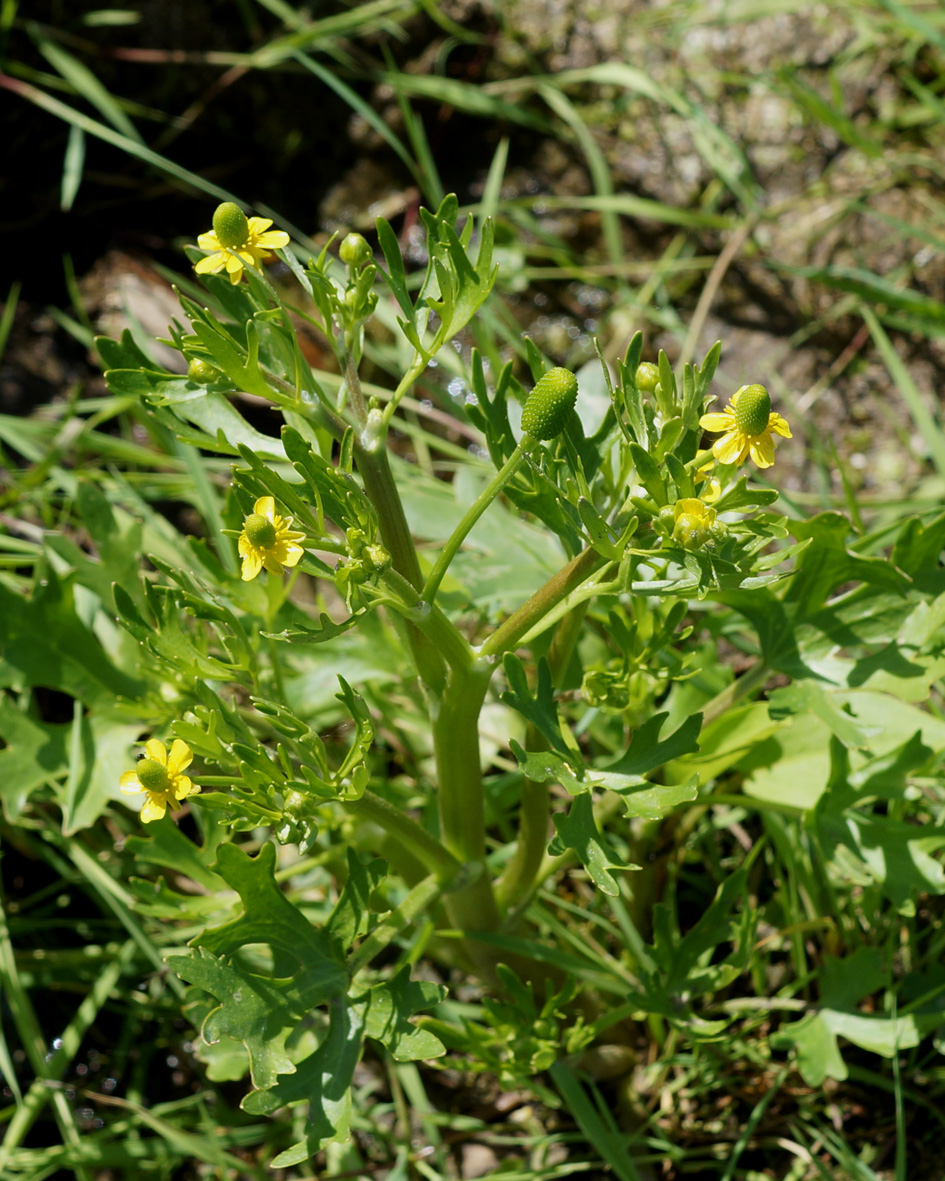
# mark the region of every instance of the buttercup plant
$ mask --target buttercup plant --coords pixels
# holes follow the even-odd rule
[[[676,375],[665,356],[643,363],[640,335],[604,374],[611,405],[597,423],[587,423],[578,374],[551,363],[526,339],[527,375],[473,349],[466,362],[449,346],[474,319],[494,284],[492,223],[460,222],[454,196],[421,213],[429,259],[422,275],[409,276],[391,226],[377,221],[378,259],[360,234],[301,262],[284,234],[227,202],[190,256],[207,289],[206,303],[180,296],[185,323],[170,328],[187,376],[155,370],[130,339],[100,343],[112,392],[140,396],[156,419],[188,445],[232,459],[232,478],[217,507],[221,524],[183,569],[160,560],[136,593],[115,587],[118,616],[164,678],[146,716],[166,719],[177,736],[170,755],[152,738],[147,760],[120,785],[148,793],[142,820],[171,825],[164,808],[187,803],[205,838],[206,875],[219,883],[223,911],[192,940],[192,953],[167,959],[204,1007],[202,1052],[212,1069],[221,1039],[242,1044],[254,1088],[243,1106],[253,1115],[307,1102],[300,1139],[272,1163],[286,1167],[349,1135],[351,1077],[366,1038],[399,1062],[455,1051],[493,1061],[496,1041],[431,1015],[445,990],[411,975],[410,965],[422,952],[441,965],[463,963],[501,997],[502,1022],[544,1014],[543,1034],[510,1040],[500,1059],[503,1079],[525,1082],[552,1063],[562,1012],[579,1012],[563,1053],[578,1053],[611,1026],[605,1001],[523,937],[538,930],[530,907],[555,872],[575,866],[608,898],[642,855],[646,826],[697,799],[700,777],[661,772],[697,749],[702,715],[676,708],[671,725],[657,703],[692,674],[685,603],[717,594],[755,592],[782,577],[777,568],[805,545],[771,547],[787,535],[768,488],[753,489],[733,468],[749,456],[762,468],[774,461],[771,433],[791,435],[761,386],[741,387],[724,413],[706,413],[721,347]],[[414,503],[417,477],[387,446],[396,415],[419,377],[439,356],[463,368],[469,421],[479,429],[496,472],[480,481],[445,530],[426,520]],[[474,602],[467,552],[484,517],[543,551],[521,584]],[[312,912],[277,884],[276,869],[309,852],[333,872],[334,905]],[[671,1003],[654,963],[615,1022],[642,1008],[691,1030],[695,994],[677,980]],[[361,635],[386,679],[386,693],[340,679],[337,701],[325,697],[323,672]],[[366,388],[360,375],[366,325],[383,311],[399,370],[390,390]],[[429,738],[429,760],[391,776],[376,734],[397,742],[385,695],[400,702],[402,725]],[[486,704],[502,709],[512,801],[497,794],[479,739]],[[299,343],[300,324],[334,351],[338,374],[314,372]],[[283,421],[278,436],[251,426],[239,409],[244,394],[262,398]],[[261,268],[274,251],[298,287],[290,306]],[[563,702],[565,687],[586,713],[578,736]],[[268,970],[242,951],[261,942],[272,951]],[[727,432],[710,453],[702,449],[703,428]],[[195,784],[182,775],[192,751],[200,762]]]

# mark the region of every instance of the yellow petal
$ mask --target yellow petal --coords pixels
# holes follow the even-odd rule
[[[268,518],[271,522],[275,523],[275,502],[273,496],[264,496],[257,499],[254,505],[254,512],[262,515]]]
[[[233,273],[241,274],[244,265],[243,261],[238,254],[232,252],[227,254],[225,265],[228,273],[232,276]]]
[[[159,740],[151,738],[145,744],[145,750],[148,756],[166,767],[167,757],[166,748]]]
[[[162,793],[149,793],[141,811],[141,818],[144,823],[150,823],[151,821],[158,820],[164,817],[166,810],[166,800]]]
[[[772,412],[769,419],[768,429],[785,438],[794,438],[787,422],[780,414]]]
[[[193,759],[193,752],[186,743],[179,739],[174,739],[168,759],[167,768],[169,775],[173,778],[190,765]]]
[[[699,425],[705,429],[711,431],[728,431],[733,425],[733,417],[727,410],[726,412],[710,413],[704,414],[699,421]]]
[[[674,506],[677,516],[681,513],[686,513],[696,515],[702,515],[704,512],[704,506],[701,500],[693,498],[687,498],[676,502]]]
[[[256,244],[261,247],[267,250],[279,249],[288,245],[290,240],[289,235],[282,231],[271,231],[269,232],[260,234],[256,239]]]
[[[176,778],[173,787],[173,794],[177,801],[182,800],[193,792],[193,785],[192,781],[189,777],[181,775]]]
[[[222,245],[213,231],[198,235],[197,243],[200,249],[207,251],[222,251]]]
[[[195,272],[202,274],[206,274],[215,273],[223,269],[226,262],[226,256],[222,253],[217,253],[206,257],[198,261],[194,267]]]
[[[772,466],[775,458],[775,448],[770,433],[766,431],[762,435],[749,438],[749,448],[752,459],[759,468],[763,469]]]
[[[284,549],[284,555],[281,559],[283,566],[291,568],[297,564],[305,552],[303,548],[294,544],[287,544]]]
[[[278,575],[282,575],[282,565],[278,557],[273,552],[266,552],[263,557],[263,564],[270,573]]]
[[[145,790],[138,779],[136,771],[130,770],[123,773],[120,778],[119,784],[121,790],[130,794],[138,794]]]
[[[248,219],[250,236],[258,236],[262,234],[273,224],[272,219],[261,218],[255,216]]]
[[[262,567],[262,560],[260,554],[255,550],[244,554],[243,559],[241,575],[242,581],[249,581],[255,578],[259,574]]]
[[[719,438],[713,446],[713,452],[719,462],[724,464],[739,463],[743,461],[749,450],[746,437],[737,431],[731,431]]]

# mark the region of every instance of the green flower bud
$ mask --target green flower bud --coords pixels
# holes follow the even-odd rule
[[[214,232],[222,247],[237,248],[244,246],[249,236],[249,225],[247,217],[237,205],[231,202],[226,202],[219,205],[214,213],[212,223]]]
[[[671,534],[675,526],[676,520],[676,512],[673,505],[665,505],[659,511],[655,524],[658,531],[662,532],[666,534]]]
[[[636,386],[641,392],[654,393],[659,385],[659,367],[653,362],[643,362],[638,365],[635,375]]]
[[[202,358],[192,358],[188,364],[187,377],[192,383],[203,385],[210,384],[220,379],[223,375],[220,370]]]
[[[352,231],[343,240],[339,249],[339,256],[342,262],[351,267],[358,267],[364,265],[373,260],[373,255],[370,246],[361,234]]]
[[[550,440],[561,433],[576,402],[578,391],[577,377],[570,371],[561,367],[555,367],[545,373],[534,386],[525,404],[522,415],[522,428],[525,433],[540,441]]]
[[[273,546],[276,540],[276,530],[274,524],[269,518],[262,514],[254,512],[245,517],[243,531],[250,544],[257,548],[264,549]]]
[[[743,434],[750,436],[759,436],[768,428],[771,412],[771,398],[766,388],[759,384],[752,384],[740,388],[733,399],[735,421],[738,428]]]

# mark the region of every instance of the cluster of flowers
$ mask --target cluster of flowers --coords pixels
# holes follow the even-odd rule
[[[762,385],[742,385],[723,411],[702,415],[699,426],[722,435],[712,446],[712,455],[719,464],[740,465],[750,458],[761,470],[774,464],[774,435],[792,438],[786,419],[771,410],[770,394]],[[198,235],[198,246],[207,253],[193,268],[199,275],[225,272],[233,285],[240,283],[246,267],[257,269],[276,250],[288,245],[290,236],[282,231],[271,231],[272,220],[247,216],[233,202],[225,202],[215,210],[212,231]],[[140,816],[145,823],[163,818],[168,808],[179,811],[183,800],[201,790],[184,772],[194,755],[185,742],[175,738],[169,753],[159,740],[149,739],[135,769],[125,772],[120,779],[121,790],[130,794],[145,794]],[[304,533],[292,529],[293,517],[278,514],[273,496],[258,497],[252,512],[246,516],[238,541],[242,581],[252,581],[263,569],[278,575],[298,564],[304,553]],[[660,529],[682,546],[711,546],[721,540],[725,530],[712,508],[699,499],[689,498],[667,507]],[[354,583],[389,565],[389,556],[379,545],[367,546],[364,537],[349,537],[349,579]],[[651,384],[657,380],[656,366],[644,365]],[[194,380],[203,380],[206,375],[193,374]]]

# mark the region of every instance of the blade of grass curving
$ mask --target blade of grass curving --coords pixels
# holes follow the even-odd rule
[[[564,209],[587,209],[655,220],[671,225],[677,225],[690,228],[727,229],[738,227],[739,218],[707,210],[678,208],[658,201],[626,193],[615,194],[567,197],[541,196],[517,198],[509,204],[531,209],[536,206],[549,210]]]
[[[366,102],[350,87],[322,65],[300,50],[293,50],[291,56],[337,94],[370,125],[373,130],[388,144],[410,171],[419,185],[422,179],[417,164],[401,140],[371,106]]]
[[[59,74],[68,82],[78,96],[84,99],[97,110],[108,123],[123,135],[144,147],[144,141],[137,129],[109,92],[91,70],[51,39],[39,34],[34,26],[33,32],[39,51]]]
[[[109,127],[85,115],[36,87],[0,72],[0,86],[83,131],[156,168],[161,172],[222,201],[232,201],[239,204],[239,198],[225,189],[179,165]]]
[[[899,0],[879,0],[880,5],[904,25],[913,31],[918,33],[929,43],[945,53],[945,33],[920,13],[908,7]]]
[[[861,304],[859,310],[895,384],[902,396],[917,428],[927,445],[935,467],[941,476],[945,478],[945,436],[941,427],[928,410],[916,384],[873,310],[865,304]]]
[[[509,150],[509,137],[503,137],[498,144],[489,168],[481,199],[475,211],[480,218],[484,220],[490,217],[495,218],[498,208],[501,195],[501,188],[507,165]]]
[[[454,79],[430,75],[410,75],[397,72],[384,72],[380,80],[391,86],[397,94],[401,92],[441,103],[466,113],[499,121],[509,121],[548,134],[554,134],[554,125],[548,120],[534,114],[525,108],[494,95],[483,88]]]
[[[397,100],[408,138],[415,154],[423,194],[434,208],[439,208],[446,194],[433,156],[422,120],[412,108],[406,96],[402,91],[397,91]],[[396,71],[396,65],[389,47],[385,44],[384,52],[385,61],[389,70]]]
[[[3,311],[0,317],[0,359],[2,359],[14,320],[18,304],[21,287],[21,281],[17,280],[12,283],[3,307]]]
[[[541,85],[538,90],[539,94],[553,111],[571,128],[586,158],[596,196],[605,199],[614,196],[613,182],[609,166],[603,153],[577,109],[559,88],[549,85]],[[611,263],[617,266],[622,262],[624,253],[620,223],[614,209],[605,204],[600,210],[604,241]]]
[[[60,207],[64,212],[71,209],[78,191],[83,175],[86,151],[86,134],[78,127],[72,125],[69,130],[60,189]]]
[[[559,1061],[551,1066],[550,1073],[558,1090],[589,1144],[593,1146],[620,1181],[641,1181],[641,1177],[627,1149],[626,1138],[616,1126],[596,1088],[591,1084],[597,1099],[595,1104],[591,1103],[579,1078],[568,1066]]]

